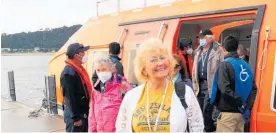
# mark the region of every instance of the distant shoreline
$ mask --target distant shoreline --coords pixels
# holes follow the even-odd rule
[[[1,53],[1,56],[19,56],[32,55],[53,55],[56,53],[44,53],[37,52],[33,53]]]

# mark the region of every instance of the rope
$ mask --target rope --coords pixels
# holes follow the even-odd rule
[[[260,89],[257,89],[257,98],[256,96],[257,104],[256,102],[257,106],[256,104],[257,108],[256,106],[257,109],[256,110],[260,109],[259,108],[260,99],[261,89],[260,90],[263,80],[263,72],[266,66],[266,64],[268,49],[269,37],[270,31],[270,27],[267,27],[265,32],[266,38],[265,37],[265,42],[262,54],[261,55],[260,59],[258,63],[258,68],[260,71],[260,77],[259,86],[258,88]],[[255,131],[257,131],[257,119],[258,121],[257,110],[255,115],[256,119],[254,127]]]
[[[43,108],[47,109],[46,108],[48,107],[47,100],[45,97],[42,101],[42,104],[40,108],[36,110],[29,112],[29,116],[27,117],[31,118],[35,118],[38,117],[42,112],[43,114]],[[43,91],[45,95],[46,97],[46,95],[45,91]]]
[[[41,109],[35,110],[30,112],[28,117],[31,118],[31,117],[35,118],[39,116],[40,112],[44,111],[40,108]]]

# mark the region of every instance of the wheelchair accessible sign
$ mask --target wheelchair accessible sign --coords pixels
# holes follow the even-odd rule
[[[240,76],[240,80],[244,82],[248,80],[247,79],[249,78],[249,75],[247,71],[246,73],[246,69],[243,68],[243,65],[240,65],[241,69]]]

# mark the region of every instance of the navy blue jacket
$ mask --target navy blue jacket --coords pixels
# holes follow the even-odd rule
[[[64,69],[61,74],[60,81],[63,93],[64,100],[64,104],[66,108],[68,108],[72,119],[75,120],[77,120],[82,119],[85,113],[88,117],[89,107],[89,99],[86,95],[86,86],[83,85],[81,81],[80,77],[76,71],[72,68],[71,67],[66,65],[64,68]]]
[[[241,107],[243,104],[241,97],[237,95],[237,94],[235,91],[235,74],[233,66],[228,62],[222,62],[218,67],[216,75],[217,77],[218,89],[217,93],[217,97],[215,101],[215,103],[220,111],[225,112],[239,112],[238,107]],[[252,108],[256,96],[257,90],[257,88],[254,82],[253,83],[251,91],[251,92],[247,100],[247,106],[250,110]],[[226,58],[231,57],[235,58],[239,58],[237,53],[235,52],[233,53],[229,53],[229,54],[224,57]]]

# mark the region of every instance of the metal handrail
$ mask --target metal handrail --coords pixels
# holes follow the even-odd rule
[[[117,42],[119,42],[120,41],[123,34],[123,33],[128,31],[128,28],[124,27],[121,32],[118,38],[117,37]]]
[[[160,38],[160,36],[164,28],[168,28],[168,24],[164,22],[163,23],[160,28],[157,38]]]

